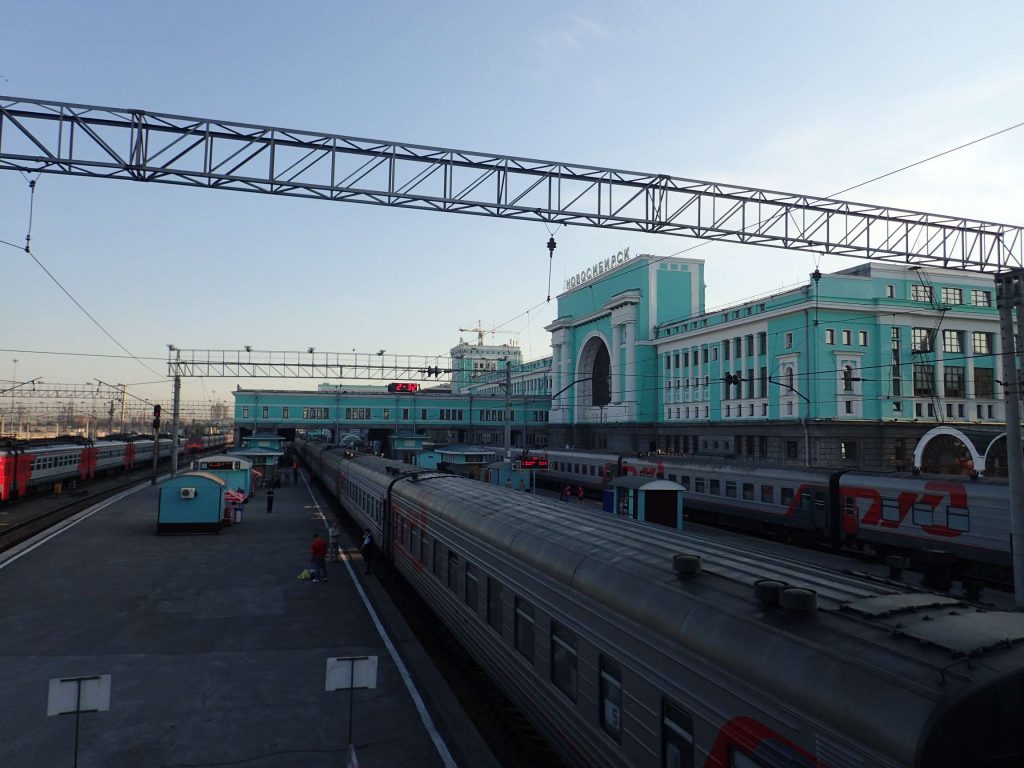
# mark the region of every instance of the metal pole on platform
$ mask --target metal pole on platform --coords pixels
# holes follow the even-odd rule
[[[181,383],[180,370],[181,354],[180,350],[176,350],[176,358],[173,382],[173,400],[171,462],[171,476],[175,477],[178,470],[178,443],[179,427]]]
[[[1019,347],[1014,329],[1013,309],[1018,308],[1018,322],[1023,314],[1022,279],[1024,271],[1017,270],[995,276],[999,314],[1003,371],[1003,388],[1006,428],[1007,471],[1009,484],[1010,545],[1013,569],[1015,607],[1019,610],[1024,610],[1024,457],[1022,450],[1020,423],[1020,382],[1017,368]]]

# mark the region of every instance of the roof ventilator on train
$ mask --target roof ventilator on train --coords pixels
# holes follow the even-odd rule
[[[780,594],[790,586],[787,582],[773,579],[762,579],[754,582],[754,590],[756,598],[761,605],[766,608],[773,608],[779,606]]]
[[[673,556],[673,569],[681,581],[695,576],[701,571],[702,565],[702,560],[700,556],[691,554],[678,554]]]
[[[797,587],[787,587],[780,592],[779,599],[779,606],[788,613],[794,615],[802,615],[814,613],[817,609],[817,594],[815,590]]]

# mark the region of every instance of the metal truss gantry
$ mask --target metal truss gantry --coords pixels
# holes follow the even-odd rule
[[[449,373],[451,369],[439,367],[439,357],[377,353],[344,353],[305,351],[239,350],[197,350],[171,348],[168,359],[168,375],[173,377],[298,378],[333,380],[371,380],[392,381],[404,379],[426,380]]]
[[[1017,226],[656,174],[621,170],[144,111],[0,96],[0,170],[65,174],[233,190],[683,236],[927,266],[997,273],[1024,266],[1024,237]]]

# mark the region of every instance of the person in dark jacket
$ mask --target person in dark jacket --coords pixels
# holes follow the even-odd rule
[[[275,491],[273,487],[271,487],[267,490],[266,497],[266,512],[271,513],[273,508],[274,502],[274,497]]]
[[[365,573],[370,575],[374,553],[374,544],[371,533],[369,529],[364,529],[364,536],[360,547],[360,551],[363,557],[365,565]]]

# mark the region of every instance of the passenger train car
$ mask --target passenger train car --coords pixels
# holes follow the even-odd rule
[[[762,542],[740,545],[580,509],[523,493],[370,456],[355,457],[341,448],[297,440],[296,447],[313,474],[373,536],[384,555],[570,765],[708,768],[949,768],[964,766],[995,768],[1024,765],[1020,715],[1024,708],[1024,614],[983,610],[953,598],[764,554]]]
[[[193,455],[223,448],[232,444],[234,437],[230,434],[218,434],[214,435],[194,435],[188,438],[185,448],[186,454]]]
[[[952,553],[961,561],[961,570],[971,569],[979,575],[1005,579],[1011,564],[1009,544],[1008,486],[1006,480],[906,473],[875,474],[859,471],[787,467],[709,459],[660,456],[623,456],[572,451],[545,451],[548,468],[540,477],[556,485],[571,483],[599,491],[620,474],[650,475],[678,482],[687,488],[686,511],[694,518],[756,531],[780,534],[792,539],[858,549],[878,554],[913,554],[936,549]]]
[[[27,496],[35,491],[52,488],[55,482],[84,481],[108,472],[130,470],[138,466],[145,466],[152,461],[154,448],[153,439],[144,438],[131,441],[109,440],[74,442],[14,443],[0,447],[0,502]],[[172,441],[162,437],[159,441],[159,455],[161,459],[170,457]],[[183,438],[178,447],[179,456],[185,451]]]

